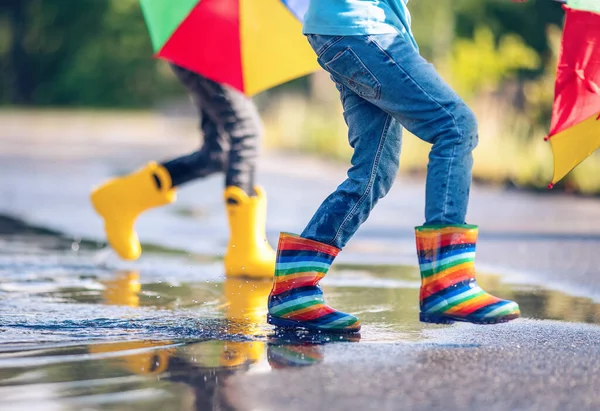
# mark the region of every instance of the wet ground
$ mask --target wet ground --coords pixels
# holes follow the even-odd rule
[[[220,257],[228,236],[220,196],[220,179],[214,178],[181,191],[177,205],[147,213],[137,226],[146,245],[140,262],[122,263],[103,245],[101,226],[86,203],[89,187],[104,178],[140,164],[144,160],[183,150],[184,143],[167,147],[130,142],[82,145],[2,141],[0,183],[0,409],[81,410],[307,410],[484,410],[600,410],[600,286],[599,263],[600,201],[525,194],[475,187],[470,218],[483,228],[479,249],[480,284],[488,291],[519,302],[524,318],[499,326],[435,326],[418,323],[418,283],[411,227],[420,223],[422,192],[421,181],[400,181],[341,256],[323,285],[330,304],[358,315],[364,325],[360,336],[342,338],[325,335],[279,335],[265,323],[265,302],[271,283],[224,278]],[[320,201],[339,181],[344,169],[308,159],[275,155],[266,161],[259,176],[270,194],[268,235],[272,245],[279,231],[298,231]]]
[[[323,284],[331,305],[358,314],[364,325],[360,335],[349,337],[306,334],[277,334],[265,321],[265,306],[271,283],[223,278],[221,260],[169,253],[147,253],[134,270],[122,267],[101,244],[75,240],[4,218],[0,257],[0,293],[3,316],[0,320],[0,409],[97,409],[196,410],[219,409],[462,409],[549,409],[593,409],[600,405],[600,397],[593,391],[599,382],[598,342],[600,305],[588,298],[575,297],[539,286],[505,283],[499,275],[481,274],[480,285],[499,296],[518,300],[526,319],[495,327],[460,325],[446,327],[418,323],[418,270],[408,266],[339,264]],[[518,396],[524,376],[534,386],[527,396]],[[552,394],[552,401],[533,395]],[[470,395],[458,395],[461,389]]]

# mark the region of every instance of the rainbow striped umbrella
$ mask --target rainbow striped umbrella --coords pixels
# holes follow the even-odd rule
[[[227,84],[250,96],[275,86],[318,70],[315,54],[302,34],[302,18],[308,6],[308,0],[140,0],[156,56],[200,74],[217,82]]]
[[[546,139],[551,144],[554,158],[554,175],[549,189],[565,176],[575,167],[600,147],[600,0],[567,0],[564,7],[566,14],[555,88],[555,94],[550,132]]]

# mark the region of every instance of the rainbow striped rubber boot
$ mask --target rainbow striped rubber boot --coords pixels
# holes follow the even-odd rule
[[[287,233],[281,233],[278,245],[274,280],[272,289],[269,297],[267,322],[280,328],[299,328],[317,331],[343,333],[353,333],[360,331],[360,322],[356,317],[336,310],[326,304],[319,283],[326,274],[330,266],[340,250],[335,247]]]
[[[506,322],[520,317],[519,305],[512,301],[499,299],[487,293],[479,287],[475,278],[474,262],[478,228],[472,225],[456,225],[454,226],[422,226],[416,228],[416,242],[422,281],[420,292],[420,320],[427,323],[450,324],[456,321],[461,321],[479,324],[492,324]]]

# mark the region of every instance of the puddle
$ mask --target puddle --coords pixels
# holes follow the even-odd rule
[[[33,242],[39,253],[19,254],[15,250],[32,242],[32,236],[0,240],[12,245],[0,254],[0,302],[3,314],[0,321],[0,409],[105,409],[116,410],[136,408],[148,410],[232,409],[226,382],[229,376],[239,373],[265,373],[293,367],[313,366],[327,360],[325,345],[363,343],[418,343],[427,341],[426,330],[442,326],[425,325],[418,321],[418,270],[409,267],[337,265],[323,283],[328,302],[334,307],[359,315],[363,326],[360,336],[342,337],[305,334],[276,334],[265,321],[266,301],[272,283],[222,278],[220,262],[194,259],[175,255],[146,255],[132,270],[95,263],[98,248],[92,245],[75,249],[67,238]],[[589,299],[571,296],[537,286],[504,284],[499,276],[481,274],[479,285],[498,296],[518,301],[524,317],[600,324],[600,306]],[[52,235],[35,232],[34,236],[52,239]]]

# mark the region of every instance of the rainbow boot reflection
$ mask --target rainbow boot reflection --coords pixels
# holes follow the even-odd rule
[[[268,343],[267,355],[269,364],[272,369],[279,369],[293,367],[302,367],[314,365],[323,361],[324,357],[322,346],[334,342],[338,343],[345,342],[359,342],[361,338],[360,333],[346,334],[340,335],[333,339],[329,336],[325,334],[317,334],[313,333],[309,334],[279,333]]]

